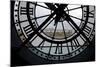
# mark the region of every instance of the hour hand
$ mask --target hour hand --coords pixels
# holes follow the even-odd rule
[[[50,8],[48,9],[55,10],[56,9],[55,5],[50,3],[44,3]]]
[[[62,17],[56,14],[55,21],[54,25],[58,25],[57,24],[60,19]]]

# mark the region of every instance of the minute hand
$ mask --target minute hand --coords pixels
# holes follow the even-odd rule
[[[64,15],[66,16],[65,19],[65,20],[69,22],[70,21],[73,25],[79,32],[81,34],[82,34],[83,37],[87,40],[90,45],[92,43],[90,41],[85,34],[83,32],[77,25],[70,17],[68,14],[67,15],[65,11],[63,11]]]

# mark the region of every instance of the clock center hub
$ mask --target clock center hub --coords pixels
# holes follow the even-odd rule
[[[63,9],[62,8],[57,10],[57,12],[56,12],[56,16],[59,16],[57,17],[59,19],[59,22],[63,22],[65,20],[66,17],[66,15],[63,13],[64,11],[67,10],[67,12],[66,13],[69,14],[68,7],[66,7],[65,9]],[[59,17],[59,18],[58,17]]]

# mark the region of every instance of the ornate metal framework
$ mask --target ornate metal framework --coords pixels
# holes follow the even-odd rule
[[[63,60],[68,59],[74,57],[82,52],[88,45],[92,46],[92,43],[91,43],[94,37],[95,33],[95,8],[94,6],[84,5],[71,5],[67,4],[49,3],[44,3],[30,2],[20,1],[16,1],[14,5],[14,24],[18,34],[22,42],[22,46],[28,47],[29,51],[30,50],[38,56],[39,56],[46,59],[51,60]],[[47,31],[48,30],[50,31]]]

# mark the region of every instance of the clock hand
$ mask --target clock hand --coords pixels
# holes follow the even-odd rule
[[[43,27],[51,18],[52,17],[53,17],[55,13],[52,13],[40,26],[36,29],[34,29],[34,32],[30,35],[31,36],[27,38],[22,44],[22,46],[26,46],[24,45],[29,42],[29,41],[35,34],[39,34],[39,32],[38,31],[43,28]],[[31,26],[33,27],[32,23]]]
[[[55,19],[55,24],[53,25],[56,25],[60,19],[61,17],[61,15],[60,17],[57,13]]]
[[[53,25],[56,25],[60,19],[62,14],[62,11],[64,11],[65,7],[69,6],[67,5],[69,4],[65,5],[67,4],[58,4],[53,5],[55,4],[46,3],[45,4],[52,10],[56,10],[54,9],[58,10],[56,11],[55,24]],[[55,5],[58,7],[56,9]]]
[[[55,25],[56,25],[63,15],[63,12],[66,6],[68,6],[68,3],[67,5],[63,4],[59,5],[61,4],[54,4],[58,6],[58,8],[56,9],[58,9],[56,13],[55,22],[54,26]]]
[[[90,41],[85,34],[83,32],[77,25],[70,17],[68,14],[67,15],[65,11],[63,11],[64,15],[66,16],[65,20],[69,22],[69,21],[74,25],[72,26],[76,26],[75,27],[79,32],[79,33],[83,35],[83,37],[87,40],[90,45],[92,43]]]
[[[38,31],[42,29],[45,24],[54,16],[56,11],[55,11],[52,13],[51,14],[40,26],[36,29],[33,28],[34,27],[31,21],[30,20],[29,11],[28,7],[29,9],[29,3],[27,3],[27,15],[29,23],[31,26],[34,31],[30,36],[31,37],[29,37],[20,45],[25,46],[25,44],[29,42],[30,38],[31,40],[32,38],[35,34],[39,34],[39,32]]]
[[[49,3],[45,3],[51,10],[55,10],[56,8],[54,4]]]
[[[69,4],[55,4],[58,8],[64,11],[65,7],[69,6],[67,5]]]

